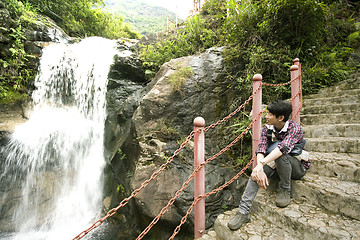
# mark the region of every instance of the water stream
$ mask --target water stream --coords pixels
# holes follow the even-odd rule
[[[0,201],[7,204],[9,208],[13,208],[12,221],[14,225],[14,233],[6,236],[0,234],[0,239],[21,240],[19,239],[38,240],[71,239],[91,225],[100,216],[103,188],[102,175],[105,164],[103,140],[104,132],[104,123],[106,116],[106,103],[105,99],[107,83],[107,77],[115,52],[115,41],[94,37],[87,38],[76,44],[52,44],[44,49],[41,59],[39,72],[35,82],[36,89],[32,95],[34,106],[31,116],[27,122],[17,127],[8,146],[2,150],[6,155],[4,166],[1,172],[1,184],[8,188],[7,193],[0,197]],[[12,203],[8,198],[11,193]]]

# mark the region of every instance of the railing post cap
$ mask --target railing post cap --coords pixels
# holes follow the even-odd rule
[[[300,59],[299,58],[295,58],[294,61],[295,62],[300,62]]]
[[[252,80],[255,81],[262,81],[262,75],[260,74],[256,74],[254,75]]]
[[[292,65],[290,69],[292,71],[297,70],[300,68],[296,65]]]
[[[200,117],[196,117],[194,120],[194,122],[193,122],[195,127],[203,127],[205,126],[205,122],[204,118]]]

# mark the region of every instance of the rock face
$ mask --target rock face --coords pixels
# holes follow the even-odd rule
[[[106,159],[112,159],[118,150],[125,141],[130,132],[131,126],[131,118],[135,110],[138,106],[144,94],[144,88],[147,81],[139,59],[133,48],[137,41],[130,41],[118,40],[118,47],[119,53],[114,58],[114,63],[111,67],[108,77],[107,102],[107,117],[105,125],[105,137]]]
[[[193,121],[195,117],[202,116],[208,124],[218,121],[227,110],[229,103],[225,97],[236,96],[235,92],[229,91],[227,82],[223,80],[222,75],[224,68],[221,48],[213,48],[208,50],[203,54],[175,59],[163,65],[157,75],[147,87],[148,91],[141,101],[132,118],[134,134],[138,143],[138,150],[137,159],[132,159],[136,166],[130,182],[131,189],[136,189],[156,171],[175,151],[193,129]],[[149,220],[155,217],[193,172],[193,142],[191,141],[157,178],[150,183],[136,198],[136,207],[142,218],[147,220],[141,225],[147,224]],[[241,178],[237,184],[232,184],[229,188],[206,199],[207,226],[211,226],[217,214],[223,211],[224,208],[237,206],[244,182]],[[179,224],[193,200],[193,182],[191,182],[182,195],[175,201],[174,205],[161,219],[165,227],[162,234],[163,238]],[[206,166],[206,193],[223,184],[236,173],[228,167],[227,156],[222,156]],[[220,127],[206,132],[206,158],[210,157],[227,145],[227,139],[224,135],[224,129]],[[171,79],[172,75],[184,69],[190,69],[192,74],[181,85],[179,89],[175,90]],[[180,81],[181,76],[177,76],[176,81]],[[192,225],[192,216],[188,224]]]

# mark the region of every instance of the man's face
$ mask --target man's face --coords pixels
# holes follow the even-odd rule
[[[267,112],[265,119],[266,117],[266,123],[270,125],[275,125],[275,126],[280,122],[282,122],[283,116],[276,117],[275,115],[269,112]]]

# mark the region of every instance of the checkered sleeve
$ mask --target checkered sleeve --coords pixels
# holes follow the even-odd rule
[[[263,128],[261,130],[260,140],[258,146],[257,151],[255,152],[256,154],[261,153],[263,153],[265,156],[266,151],[268,147],[268,143],[267,134],[268,128],[265,126],[263,126]]]
[[[303,142],[303,133],[302,129],[300,125],[293,121],[290,121],[289,127],[287,132],[283,139],[282,140],[278,145],[278,147],[283,154],[287,154],[290,153],[296,143],[300,143]]]

